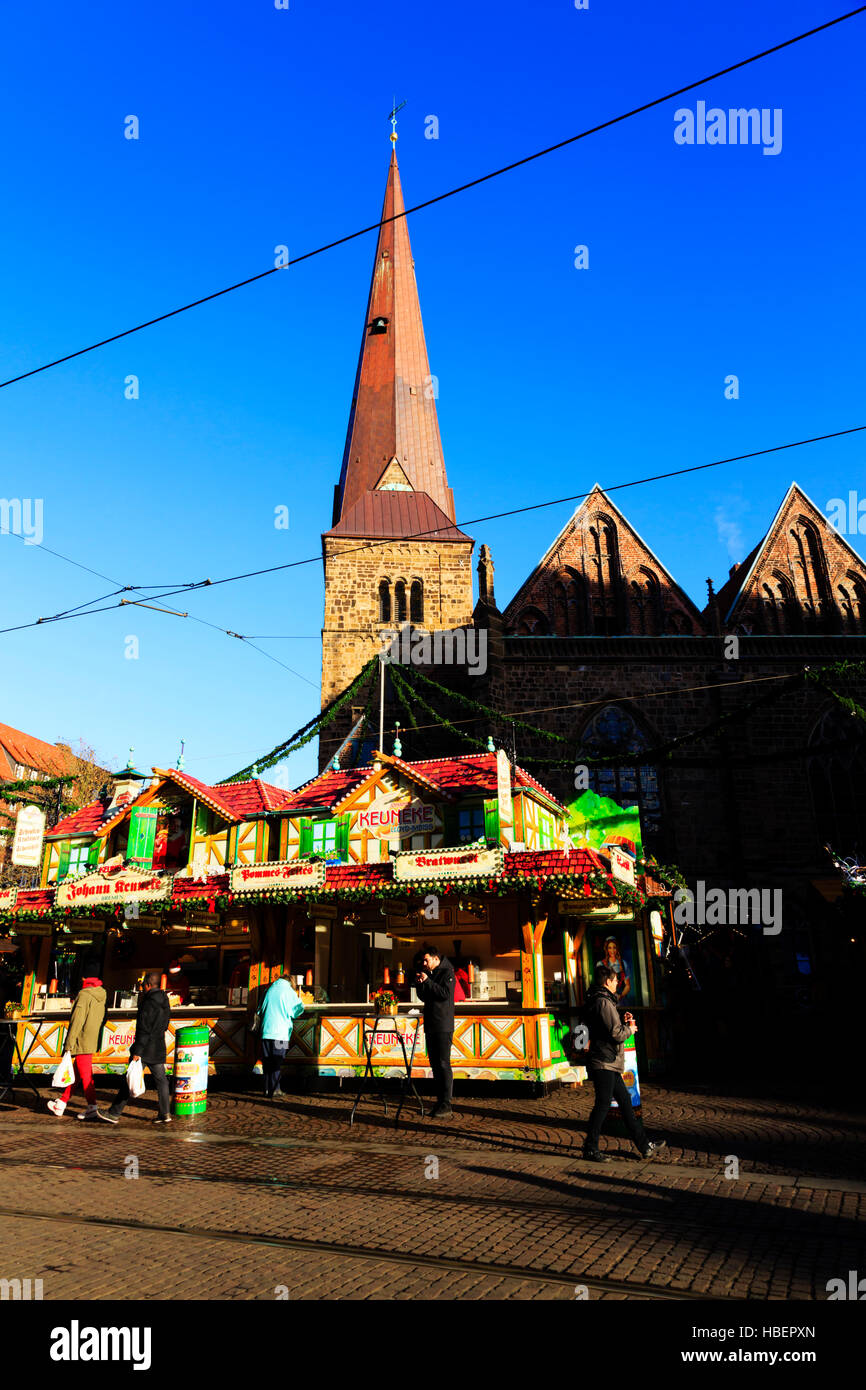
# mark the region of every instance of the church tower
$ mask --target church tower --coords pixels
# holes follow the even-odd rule
[[[456,527],[453,495],[448,484],[437,420],[435,380],[430,373],[396,153],[393,146],[340,478],[335,490],[332,528],[323,535],[325,602],[322,641],[322,705],[340,694],[382,645],[381,635],[407,622],[431,632],[472,624],[472,540]]]

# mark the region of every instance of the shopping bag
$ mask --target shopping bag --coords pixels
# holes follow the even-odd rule
[[[131,1060],[127,1068],[126,1075],[129,1092],[131,1097],[136,1098],[144,1095],[146,1088],[144,1079],[142,1061],[138,1058]]]
[[[74,1083],[75,1079],[75,1074],[73,1060],[70,1053],[68,1051],[63,1054],[60,1062],[55,1071],[52,1078],[52,1086],[64,1088]]]

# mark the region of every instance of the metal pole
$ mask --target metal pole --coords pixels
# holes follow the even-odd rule
[[[380,653],[380,706],[379,729],[379,752],[384,751],[384,680],[385,666],[384,653]]]

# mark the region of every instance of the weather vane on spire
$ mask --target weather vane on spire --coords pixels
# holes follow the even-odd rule
[[[407,103],[405,99],[397,105],[395,97],[394,104],[388,118],[392,126],[392,133],[390,137],[391,142],[395,144],[398,138],[396,130],[397,122],[397,114]]]

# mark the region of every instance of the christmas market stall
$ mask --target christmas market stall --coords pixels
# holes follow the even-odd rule
[[[396,754],[374,753],[364,768],[332,766],[295,792],[252,778],[208,787],[180,769],[117,773],[105,797],[66,818],[47,836],[39,890],[6,890],[0,900],[0,928],[22,948],[25,984],[17,1004],[19,1046],[29,1071],[51,1073],[60,1059],[71,1003],[85,972],[99,962],[109,1007],[95,1068],[109,1073],[124,1068],[134,1027],[137,980],[153,969],[163,975],[172,1001],[170,1069],[175,1028],[199,1023],[209,1029],[211,1071],[248,1074],[257,1057],[251,1019],[270,980],[286,973],[301,991],[306,1011],[295,1028],[286,1068],[298,1078],[355,1077],[365,1068],[364,1031],[372,1023],[371,997],[382,994],[415,1048],[413,1076],[430,1076],[414,983],[414,961],[426,943],[453,962],[459,986],[452,1057],[456,1080],[569,1084],[586,1079],[572,1030],[595,961],[608,958],[622,974],[621,998],[638,1014],[656,1009],[653,916],[667,890],[641,872],[625,841],[597,848],[573,842],[568,811],[502,750],[425,762],[405,762]],[[391,1031],[373,1038],[375,1069],[386,1077],[403,1060]]]

